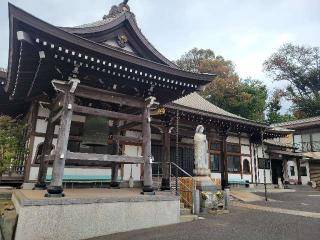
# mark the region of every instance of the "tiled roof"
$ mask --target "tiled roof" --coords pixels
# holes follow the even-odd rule
[[[320,125],[320,116],[315,116],[317,117],[314,117],[302,119],[295,120],[281,123],[272,124],[271,126],[276,127],[283,127],[292,128],[304,125],[304,126],[306,125],[310,126],[311,125]]]
[[[273,139],[267,139],[269,140],[264,140],[264,143],[267,144],[275,146],[290,148],[294,148],[292,144],[280,142]]]
[[[173,101],[173,104],[176,104],[185,107],[191,108],[197,110],[220,115],[243,120],[247,120],[246,119],[240,116],[231,113],[222,109],[211,103],[199,95],[198,93],[194,92],[177,100]]]
[[[114,18],[107,18],[105,19],[89,23],[76,26],[72,27],[75,28],[88,28],[101,26],[110,22],[114,20]]]
[[[5,69],[4,68],[0,68],[0,78],[2,79],[6,79],[7,73]]]

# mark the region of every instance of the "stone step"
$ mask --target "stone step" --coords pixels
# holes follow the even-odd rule
[[[12,191],[11,189],[7,189],[1,188],[0,191],[0,199],[3,200],[10,200],[12,195]]]
[[[185,208],[184,203],[180,202],[180,208],[184,208],[184,206]]]
[[[191,214],[191,209],[185,208],[180,208],[180,215],[187,215]]]
[[[187,214],[189,215],[184,215],[180,216],[180,223],[185,222],[189,222],[194,221],[199,219],[197,215]]]

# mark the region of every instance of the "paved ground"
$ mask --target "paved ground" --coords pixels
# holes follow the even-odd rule
[[[273,207],[304,211],[315,212],[320,213],[320,191],[315,190],[310,187],[306,186],[291,186],[291,188],[297,190],[294,192],[270,193],[266,196],[271,199],[277,201],[270,201],[266,203],[263,201],[259,201],[251,202],[251,204],[255,204],[257,205]],[[264,193],[255,193],[260,196],[264,196]]]
[[[204,220],[200,220],[192,222],[183,223],[161,227],[115,234],[94,239],[96,240],[123,240],[128,239],[151,240],[163,240],[180,239],[189,240],[193,239],[202,240],[220,239],[227,240],[235,239],[258,240],[283,240],[287,239],[294,240],[298,240],[302,239],[307,240],[319,239],[320,233],[320,218],[292,215],[294,211],[286,211],[285,209],[313,212],[318,216],[320,211],[320,192],[307,187],[295,187],[295,192],[268,193],[268,197],[277,201],[268,202],[266,206],[265,201],[259,201],[251,202],[245,207],[240,204],[237,206],[231,206],[230,214],[220,215],[216,216],[212,215],[206,215]],[[282,209],[274,209],[274,207],[281,207]],[[270,211],[266,212],[265,205]],[[257,193],[258,195],[263,196],[263,193]],[[251,209],[251,205],[257,209]],[[285,214],[278,212],[287,212]]]
[[[230,214],[221,215],[217,216],[207,215],[206,219],[197,221],[166,226],[142,230],[138,230],[125,233],[120,233],[94,239],[96,240],[123,240],[128,239],[151,240],[177,240],[181,239],[188,240],[194,239],[201,240],[221,239],[226,240],[236,239],[257,240],[280,240],[284,239],[297,240],[319,239],[320,233],[320,219],[316,219],[290,215],[253,210],[236,207],[232,207]]]

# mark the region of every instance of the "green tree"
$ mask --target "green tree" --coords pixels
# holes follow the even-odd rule
[[[17,165],[17,162],[26,157],[27,151],[25,143],[26,142],[25,135],[26,126],[25,124],[14,119],[8,116],[2,115],[0,118],[0,180],[3,173],[11,167],[9,166],[13,166]]]
[[[269,124],[284,122],[293,120],[296,118],[290,114],[282,114],[280,113],[281,107],[281,100],[284,95],[284,93],[282,90],[278,89],[276,89],[273,93],[270,100],[267,105],[267,119]]]
[[[292,109],[295,116],[298,118],[310,117],[320,115],[320,51],[319,47],[314,47],[298,46],[291,44],[286,44],[281,47],[264,62],[264,70],[276,81],[286,81],[289,83],[286,89],[285,94],[286,98],[292,101],[293,105]]]
[[[206,90],[202,94],[207,100],[229,112],[254,120],[263,120],[264,118],[263,111],[265,111],[267,94],[266,88],[260,81],[249,79],[241,81],[236,72],[235,71],[234,65],[231,60],[226,60],[221,56],[216,56],[212,50],[208,49],[200,49],[194,48],[185,54],[178,60],[176,62],[179,67],[185,70],[204,73],[214,73],[216,76],[213,81],[206,86]]]

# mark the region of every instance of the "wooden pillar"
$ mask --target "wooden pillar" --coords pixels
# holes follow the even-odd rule
[[[32,160],[32,152],[33,152],[35,136],[34,135],[36,127],[37,122],[37,118],[39,107],[39,103],[36,101],[32,103],[30,110],[30,115],[28,120],[28,124],[29,128],[28,129],[27,136],[29,139],[29,144],[28,149],[30,153],[26,160],[25,159],[24,168],[24,183],[30,182],[29,181],[30,172]]]
[[[300,164],[300,158],[296,158],[297,166],[298,181],[298,184],[301,185],[302,183],[301,177]]]
[[[162,174],[161,189],[162,191],[169,190],[170,190],[170,138],[169,127],[164,127],[163,140],[163,149],[162,166]]]
[[[68,88],[64,94],[62,114],[61,117],[57,143],[55,151],[55,156],[53,164],[52,177],[51,183],[47,190],[48,194],[45,196],[52,197],[60,197],[64,196],[63,191],[62,183],[64,172],[65,163],[67,151],[67,147],[69,138],[70,129],[72,118],[72,113],[73,113],[72,109],[74,102],[74,93],[71,93]]]
[[[146,101],[146,104],[143,110],[142,129],[143,139],[142,143],[144,162],[144,174],[143,193],[146,194],[154,194],[153,186],[152,173],[152,167],[151,163],[153,156],[152,158],[151,147],[151,128],[150,124],[151,120],[150,115],[150,105],[148,101]]]
[[[52,149],[52,143],[54,136],[55,125],[52,120],[54,115],[54,113],[51,109],[47,123],[47,127],[45,137],[43,144],[42,152],[40,158],[40,163],[38,175],[37,182],[34,189],[46,189],[46,178],[48,166],[48,162],[45,161],[45,156],[49,155]]]
[[[222,190],[223,190],[228,187],[228,171],[227,154],[227,136],[227,131],[222,131],[220,134],[222,142],[221,143],[221,160],[220,158],[221,166],[221,186]]]
[[[112,163],[111,182],[110,186],[113,188],[119,188],[120,182],[118,180],[119,164],[117,163]],[[114,121],[114,135],[119,137],[120,133],[118,126],[118,121]],[[117,140],[115,142],[116,146],[115,147],[115,154],[118,155],[120,154],[120,147],[118,137]]]

